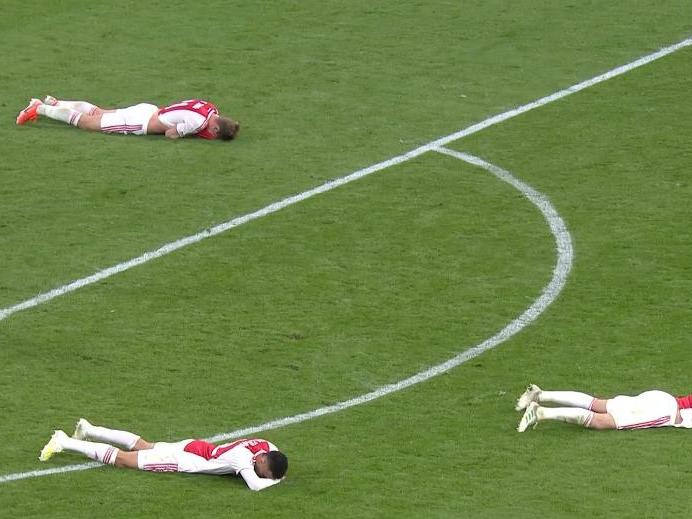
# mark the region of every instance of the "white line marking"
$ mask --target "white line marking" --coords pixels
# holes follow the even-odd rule
[[[527,104],[484,120],[467,128],[430,142],[411,151],[328,182],[312,189],[271,204],[264,208],[217,225],[201,232],[167,244],[155,250],[147,252],[135,258],[97,272],[87,277],[79,279],[4,309],[0,309],[0,322],[16,312],[28,309],[107,278],[175,251],[179,249],[217,235],[233,228],[270,214],[294,204],[389,167],[403,163],[428,151],[432,150],[529,111],[560,99],[637,68],[668,55],[692,44],[692,37],[594,77]]]
[[[442,148],[434,150],[446,154],[487,170],[501,180],[511,185],[523,193],[526,198],[538,208],[546,220],[556,241],[557,259],[551,280],[531,306],[494,336],[442,363],[434,366],[398,382],[380,387],[366,394],[328,406],[304,413],[271,421],[266,423],[212,436],[207,441],[217,442],[240,437],[301,422],[343,410],[372,401],[422,382],[446,372],[502,343],[535,320],[558,296],[564,286],[572,264],[573,250],[570,235],[564,222],[547,198],[506,171],[475,156]],[[61,473],[70,471],[83,470],[103,466],[99,463],[94,462],[77,465],[70,465],[51,469],[11,474],[0,476],[0,483]]]
[[[44,469],[18,473],[7,474],[0,477],[0,483],[6,483],[20,480],[40,477],[76,471],[81,471],[104,466],[100,463],[96,462],[89,462],[87,463],[70,465],[48,469]]]
[[[668,55],[692,44],[692,37],[626,64],[547,96],[509,111],[497,115],[457,132],[441,138],[426,145],[430,149],[437,148],[486,128],[534,109],[543,106],[618,76]]]
[[[522,314],[494,336],[445,362],[396,383],[381,387],[371,392],[349,400],[301,414],[270,421],[263,424],[213,436],[208,441],[220,441],[297,423],[342,410],[374,400],[439,375],[463,363],[500,344],[529,324],[556,298],[564,285],[571,266],[573,253],[570,236],[563,221],[545,197],[514,177],[509,172],[471,155],[444,148],[444,145],[535,108],[539,107],[651,62],[692,44],[692,37],[671,46],[551,95],[515,109],[492,117],[465,129],[432,142],[404,154],[374,165],[295,196],[280,201],[254,213],[240,217],[193,236],[179,240],[139,257],[101,272],[111,272],[100,277],[98,273],[14,306],[0,311],[0,321],[18,311],[32,307],[145,262],[252,220],[279,210],[292,204],[388,167],[399,164],[430,150],[449,155],[486,169],[506,182],[521,190],[543,213],[556,239],[558,258],[551,281],[545,288],[541,296]],[[10,474],[0,476],[0,483],[94,468],[103,465],[95,462],[49,469]]]

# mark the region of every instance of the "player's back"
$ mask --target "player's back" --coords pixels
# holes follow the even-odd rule
[[[158,119],[163,123],[170,128],[176,127],[180,136],[196,134],[206,138],[213,138],[213,136],[209,136],[203,133],[210,119],[213,115],[218,115],[218,111],[215,105],[207,101],[196,99],[191,99],[160,108],[158,112]]]

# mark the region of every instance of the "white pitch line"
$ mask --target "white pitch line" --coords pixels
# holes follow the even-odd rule
[[[336,412],[374,400],[439,375],[463,363],[500,344],[534,320],[557,296],[564,285],[571,266],[573,252],[569,234],[564,223],[547,199],[527,185],[512,176],[509,172],[471,155],[444,148],[444,145],[506,120],[642,66],[692,44],[692,37],[627,64],[541,99],[487,119],[468,128],[431,142],[407,153],[361,170],[313,189],[278,202],[256,212],[235,219],[193,236],[179,240],[122,264],[127,266],[118,270],[116,266],[101,272],[113,271],[96,279],[99,274],[83,279],[14,306],[0,311],[0,321],[13,313],[39,304],[145,262],[252,220],[380,170],[403,162],[430,150],[453,156],[485,169],[517,188],[526,187],[526,192],[522,191],[544,214],[556,239],[558,259],[551,281],[540,296],[526,311],[491,338],[441,364],[428,369],[399,382],[381,387],[371,392],[349,400],[301,414],[270,421],[263,424],[213,436],[209,441],[220,441],[300,422]],[[0,483],[98,467],[99,463],[87,463],[49,469],[10,474],[0,476]]]
[[[487,170],[498,178],[519,190],[530,202],[536,206],[547,221],[556,243],[557,259],[550,282],[531,306],[492,337],[444,362],[420,372],[403,380],[380,387],[370,392],[348,400],[300,414],[274,420],[266,423],[212,436],[207,441],[217,442],[240,437],[301,422],[337,412],[372,401],[430,379],[444,373],[497,346],[517,333],[536,319],[557,297],[564,286],[572,264],[573,252],[571,237],[564,222],[550,202],[546,197],[512,175],[507,171],[472,155],[438,147],[435,151],[446,154]],[[0,479],[1,483],[99,467],[104,465],[96,462],[77,465],[71,465],[49,469],[3,475]]]
[[[440,138],[410,151],[336,179],[304,192],[271,204],[261,209],[220,224],[193,235],[168,243],[155,250],[147,252],[135,258],[97,272],[26,300],[8,308],[0,309],[0,322],[16,312],[28,309],[135,267],[179,249],[217,235],[233,228],[270,214],[309,198],[387,168],[407,161],[422,154],[539,107],[543,106],[657,60],[692,44],[692,37],[636,60],[532,102],[489,118],[459,131]]]

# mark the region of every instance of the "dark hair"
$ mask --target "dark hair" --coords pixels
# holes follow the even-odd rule
[[[266,455],[268,456],[269,466],[271,472],[274,479],[281,479],[286,473],[288,466],[288,460],[286,456],[282,452],[278,451],[271,451]]]
[[[219,127],[218,138],[224,140],[231,140],[235,138],[240,128],[239,123],[229,118],[223,117],[219,117],[218,122]]]

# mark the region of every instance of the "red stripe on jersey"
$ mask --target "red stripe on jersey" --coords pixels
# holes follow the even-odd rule
[[[685,409],[692,408],[692,394],[689,395],[676,397],[677,404],[679,409]]]
[[[213,458],[218,458],[218,457],[239,445],[248,440],[244,439],[239,439],[229,444],[221,445],[215,448],[212,454]]]
[[[189,110],[201,115],[208,120],[211,115],[218,115],[218,110],[214,104],[207,101],[196,99],[192,99],[179,102],[159,109],[158,113],[161,114],[177,110]]]
[[[254,456],[261,452],[270,452],[271,449],[267,441],[259,439],[240,439],[228,444],[223,444],[218,446],[203,440],[194,440],[188,443],[184,447],[184,451],[202,457],[207,460],[219,458],[220,456],[236,447],[240,446],[249,450]]]
[[[203,440],[194,440],[185,445],[184,450],[186,452],[194,454],[208,460],[213,457],[212,452],[217,446]]]
[[[262,452],[270,452],[271,448],[266,440],[258,439],[240,439],[229,444],[217,446],[214,450],[211,457],[217,458],[234,448],[240,446],[247,449],[254,455],[256,455]]]

